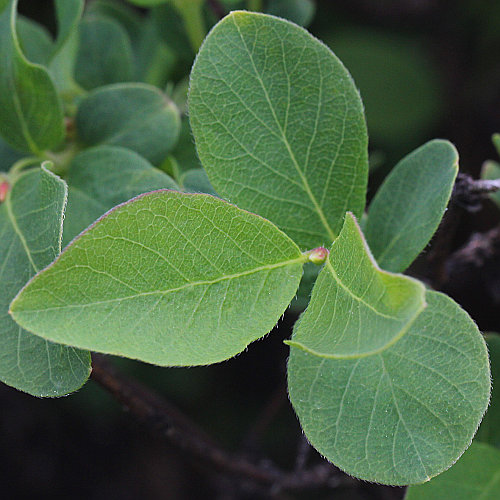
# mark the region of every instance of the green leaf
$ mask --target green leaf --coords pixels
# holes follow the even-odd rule
[[[69,185],[68,205],[66,211],[64,223],[63,244],[66,244],[96,219],[115,206],[128,200],[137,195],[162,188],[179,189],[173,180],[167,175],[154,167],[135,152],[120,147],[104,146],[100,146],[83,151],[74,158],[69,169],[67,181]]]
[[[217,196],[217,194],[210,183],[210,182],[206,173],[202,168],[190,170],[183,175],[182,180],[182,184],[185,191],[188,192],[213,194],[211,195]]]
[[[476,439],[494,446],[500,449],[500,335],[495,333],[486,335],[486,340],[490,357],[492,382],[493,384],[490,405],[478,431]]]
[[[112,85],[92,91],[81,103],[78,109],[76,120],[77,131],[82,141],[88,145],[106,144],[126,147],[135,151],[154,164],[158,164],[164,159],[175,144],[179,135],[180,119],[178,111],[174,104],[162,93],[157,88],[144,84],[133,83]]]
[[[126,0],[133,4],[142,7],[150,7],[162,4],[167,3],[170,1],[168,0]]]
[[[500,164],[494,161],[489,160],[484,163],[481,170],[481,178],[487,180],[491,180],[500,179]],[[489,194],[490,198],[500,207],[500,193],[499,191],[493,192]]]
[[[312,22],[315,12],[315,4],[313,0],[271,0],[268,5],[267,9],[267,13],[277,16],[285,18],[299,25],[306,27]]]
[[[58,88],[63,95],[71,97],[82,93],[82,91],[74,80],[74,76],[79,39],[78,29],[79,23],[83,10],[83,0],[55,0],[55,6],[58,28],[58,32],[57,37],[49,66],[49,70]]]
[[[49,264],[60,252],[63,213],[66,200],[66,187],[64,182],[43,167],[21,174],[14,183],[4,203],[0,204],[0,281],[2,285],[0,289],[0,379],[7,384],[36,396],[61,396],[78,389],[87,379],[90,373],[90,354],[68,347],[54,344],[35,336],[19,327],[8,314],[8,308],[11,301],[27,280],[39,270]]]
[[[0,171],[8,171],[12,166],[15,162],[19,160],[25,156],[25,154],[14,149],[10,147],[10,145],[3,140],[0,135]]]
[[[117,22],[109,18],[93,17],[83,20],[80,24],[80,33],[79,48],[75,68],[75,78],[78,84],[88,90],[114,83],[131,81],[133,73],[133,56],[130,39],[124,28]]]
[[[497,133],[492,135],[492,141],[497,151],[498,155],[500,155],[500,134]]]
[[[270,331],[295,295],[306,258],[289,238],[268,221],[209,195],[195,195],[162,190],[141,196],[114,209],[70,244],[55,262],[31,281],[11,304],[11,311],[16,321],[42,337],[91,350],[130,357],[164,366],[209,364],[224,360],[240,352],[250,343]]]
[[[208,35],[198,55],[191,74],[189,101],[190,120],[200,158],[216,191],[224,197],[273,221],[304,249],[331,243],[340,230],[345,212],[349,210],[360,216],[364,208],[368,167],[367,160],[367,136],[361,100],[353,82],[344,66],[328,48],[301,28],[287,21],[267,15],[237,11],[224,18]]]
[[[458,462],[449,470],[427,483],[408,488],[405,500],[443,500],[447,499],[460,500],[497,500],[500,489],[500,451],[490,446],[480,443],[473,443]]]
[[[46,69],[27,60],[21,51],[15,29],[17,0],[10,0],[0,5],[0,107],[2,111],[0,115],[0,133],[7,142],[16,149],[38,153],[43,150],[52,148],[58,145],[64,137],[63,116],[61,104],[54,85]]]
[[[387,177],[370,205],[365,230],[366,238],[370,248],[379,265],[384,269],[395,272],[402,272],[408,267],[428,243],[440,223],[450,197],[458,170],[458,154],[455,148],[450,142],[442,140],[434,140],[425,144],[402,159]]]
[[[30,19],[18,16],[16,23],[16,29],[21,51],[30,62],[42,65],[46,65],[48,62],[54,49],[54,43],[47,29]]]
[[[187,117],[183,117],[181,120],[181,124],[179,137],[177,143],[173,149],[172,154],[177,161],[181,172],[188,172],[189,170],[198,169],[202,166],[199,160],[194,143],[193,137],[191,133],[191,129]]]
[[[469,445],[488,404],[490,387],[488,355],[482,336],[469,316],[447,296],[427,290],[424,303],[424,287],[412,279],[378,270],[371,258],[360,233],[350,214],[340,235],[333,245],[329,259],[316,282],[308,308],[297,324],[292,338],[288,372],[289,396],[307,438],[319,452],[349,474],[365,480],[397,485],[413,484],[427,480],[451,466]]]

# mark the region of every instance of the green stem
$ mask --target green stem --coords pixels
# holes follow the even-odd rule
[[[32,156],[30,157],[26,157],[19,160],[13,164],[8,173],[8,176],[11,182],[13,183],[15,179],[19,176],[22,170],[26,167],[41,163],[41,158]]]
[[[66,174],[70,164],[74,157],[81,149],[79,145],[74,142],[70,142],[66,148],[60,152],[55,153],[48,151],[44,152],[44,160],[48,160],[52,162],[53,166],[50,170],[54,173],[58,175],[62,176]]]

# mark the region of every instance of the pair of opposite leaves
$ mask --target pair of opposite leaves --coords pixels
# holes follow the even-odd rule
[[[11,314],[20,325],[46,339],[68,345],[135,358],[162,365],[191,365],[218,362],[242,351],[248,343],[269,332],[296,293],[307,256],[302,250],[334,240],[329,258],[316,283],[309,307],[294,329],[288,373],[290,396],[309,441],[325,456],[356,477],[392,484],[407,484],[425,480],[450,466],[468,446],[486,407],[489,395],[488,357],[482,337],[466,313],[445,295],[425,291],[423,285],[409,278],[379,270],[373,260],[353,216],[344,212],[362,213],[366,187],[366,133],[361,102],[349,74],[329,50],[303,30],[281,19],[237,11],[218,24],[206,39],[191,73],[190,116],[200,158],[219,194],[275,222],[280,229],[267,220],[212,197],[161,191],[141,196],[114,209],[71,243],[56,261],[32,279],[12,303]],[[397,222],[394,204],[385,199],[376,218],[371,207],[366,230],[382,254],[396,254],[406,228]],[[438,223],[414,225],[406,218],[409,243],[416,238],[420,247],[404,251],[406,261],[388,265],[405,268],[428,241]]]

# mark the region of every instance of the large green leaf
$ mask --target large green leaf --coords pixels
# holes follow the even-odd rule
[[[426,483],[408,488],[405,500],[498,500],[500,490],[500,451],[490,446],[480,443],[473,443],[456,464],[448,471]]]
[[[11,0],[0,3],[0,135],[16,149],[38,153],[43,150],[55,147],[62,141],[64,134],[62,107],[54,85],[46,69],[27,60],[21,51],[15,29],[17,0]]]
[[[20,324],[42,337],[92,350],[135,358],[161,365],[194,365],[218,362],[239,353],[250,343],[270,331],[294,296],[302,273],[302,264],[307,258],[289,238],[268,221],[209,195],[195,195],[163,190],[141,196],[114,209],[70,244],[56,261],[27,285],[11,305],[11,313]]]
[[[35,336],[19,327],[8,314],[8,307],[13,298],[30,277],[47,265],[60,253],[63,211],[66,200],[66,187],[64,182],[42,167],[22,174],[14,183],[4,203],[0,205],[0,292],[0,379],[7,384],[36,396],[60,396],[78,389],[88,378],[90,371],[90,354],[72,348],[54,344]]]
[[[384,269],[395,272],[403,272],[425,247],[438,227],[448,203],[458,170],[458,154],[455,148],[450,142],[443,140],[433,140],[422,146],[401,160],[387,177],[370,205],[365,231],[367,241],[372,252],[379,265]]]
[[[75,78],[78,84],[87,89],[92,89],[114,83],[130,81],[133,75],[133,56],[130,39],[124,28],[115,20],[104,17],[92,16],[80,23],[80,33],[78,51],[75,66]]]
[[[409,278],[380,271],[370,257],[353,218],[348,216],[341,234],[332,247],[329,259],[316,282],[308,308],[297,324],[292,338],[288,372],[289,395],[307,438],[320,453],[350,474],[365,480],[401,485],[422,482],[450,467],[469,445],[488,404],[490,385],[488,355],[482,336],[466,313],[448,297],[436,292],[426,292],[424,309],[424,287]]]
[[[154,164],[158,164],[164,159],[175,144],[179,135],[180,127],[180,119],[178,110],[172,102],[161,92],[156,88],[145,84],[132,83],[112,85],[97,89],[90,93],[80,104],[76,118],[76,126],[80,139],[87,145],[105,144],[109,145],[122,146],[135,151]]]
[[[486,335],[486,339],[491,362],[492,390],[490,405],[478,431],[476,439],[500,448],[500,335],[496,333]]]
[[[163,172],[155,168],[135,152],[123,148],[111,146],[99,146],[84,151],[76,156],[70,166],[67,180],[69,187],[68,205],[66,211],[64,222],[63,243],[65,245],[92,222],[115,206],[128,200],[137,195],[162,188],[179,189],[173,180]]]
[[[364,207],[368,167],[367,162],[367,137],[362,104],[354,83],[344,66],[328,48],[301,28],[287,21],[266,15],[246,12],[233,12],[219,23],[207,37],[198,55],[191,74],[189,101],[189,114],[199,156],[216,191],[224,197],[273,221],[304,249],[331,243],[340,230],[345,212],[349,210],[360,216]]]
[[[49,32],[46,28],[30,19],[18,15],[16,22],[16,31],[20,49],[25,56],[30,62],[42,65],[46,65],[48,62],[54,49],[54,44]]]

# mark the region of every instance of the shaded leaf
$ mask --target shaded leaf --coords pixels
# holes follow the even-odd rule
[[[16,29],[21,51],[30,62],[42,65],[46,65],[50,58],[54,49],[53,41],[47,29],[39,24],[30,19],[19,16],[16,21]]]
[[[84,19],[80,24],[80,34],[78,52],[75,67],[75,78],[78,84],[88,90],[114,83],[131,81],[133,73],[133,55],[130,40],[126,31],[119,23],[109,18],[93,16],[88,19]]]
[[[30,277],[47,265],[59,254],[62,229],[62,218],[66,198],[65,183],[44,168],[29,171],[20,175],[14,183],[4,203],[0,204],[0,281],[2,285],[0,289],[0,379],[7,384],[36,396],[60,396],[76,390],[86,381],[90,373],[90,357],[88,353],[69,347],[54,344],[35,336],[19,327],[8,314],[8,307],[13,298]]]
[[[12,148],[9,144],[4,141],[0,135],[0,171],[7,171],[11,168],[14,163],[25,156],[25,154]]]
[[[500,451],[490,446],[480,443],[473,443],[456,464],[449,470],[427,483],[408,488],[405,500],[442,500],[446,499],[461,500],[497,500],[500,489]]]
[[[487,180],[491,180],[500,179],[500,164],[494,161],[489,160],[485,162],[482,167],[481,172],[481,178]],[[490,198],[500,207],[500,193],[498,190],[497,192],[493,192],[489,194]]]
[[[211,184],[205,171],[201,169],[196,169],[190,170],[183,175],[182,179],[182,183],[184,191],[188,192],[197,193],[204,193],[211,194],[217,196],[217,194]]]
[[[43,150],[55,147],[62,141],[64,134],[62,107],[54,85],[46,69],[38,65],[30,63],[21,52],[15,29],[17,0],[10,0],[0,4],[0,75],[0,133],[7,142],[16,149],[38,153]]]
[[[77,131],[82,141],[88,145],[106,144],[126,147],[135,151],[154,164],[158,164],[164,159],[175,144],[179,135],[180,121],[178,110],[168,98],[157,89],[145,84],[131,83],[112,85],[97,89],[90,93],[80,104],[76,118]]]
[[[387,484],[404,485],[425,481],[451,466],[469,445],[488,404],[490,385],[488,355],[482,336],[469,316],[447,296],[436,292],[424,291],[424,286],[409,278],[378,270],[373,262],[352,217],[348,216],[340,236],[333,244],[329,260],[317,279],[308,308],[297,324],[292,338],[288,372],[289,395],[307,438],[319,452],[349,474],[362,479]]]
[[[353,81],[342,64],[329,49],[301,28],[287,21],[267,15],[237,11],[224,18],[208,35],[198,55],[191,74],[189,101],[189,114],[199,156],[213,186],[222,196],[273,221],[304,249],[331,243],[340,230],[345,212],[349,209],[360,216],[364,208],[368,167],[367,162],[367,138],[362,104]]]
[[[379,189],[370,205],[365,230],[367,242],[378,264],[384,269],[395,272],[403,272],[425,247],[435,232],[446,209],[453,187],[458,170],[458,154],[453,144],[443,140],[434,140],[425,144],[402,159],[393,169]]]
[[[63,244],[66,244],[96,219],[115,206],[143,193],[163,188],[179,189],[175,183],[168,175],[153,167],[150,163],[134,152],[120,147],[99,146],[84,151],[76,156],[70,165],[67,181],[69,185],[68,205],[66,211],[64,223]]]
[[[248,344],[269,332],[294,296],[302,273],[302,265],[307,258],[289,238],[268,221],[211,196],[178,193],[174,191],[157,191],[139,197],[114,209],[70,244],[56,261],[27,285],[11,305],[11,313],[18,322],[43,337],[92,350],[134,358],[161,365],[193,365],[215,363],[240,353]]]

